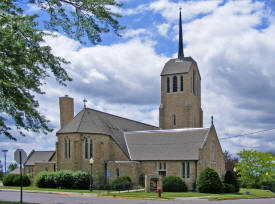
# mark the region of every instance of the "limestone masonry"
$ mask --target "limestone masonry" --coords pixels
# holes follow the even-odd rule
[[[196,182],[201,172],[207,167],[215,169],[222,178],[225,172],[225,163],[222,150],[213,122],[210,127],[203,128],[203,111],[201,107],[201,78],[197,62],[191,57],[184,57],[181,26],[181,15],[180,13],[179,34],[179,47],[178,58],[169,60],[165,65],[161,73],[161,103],[159,109],[159,127],[153,126],[92,109],[84,107],[78,114],[74,116],[74,100],[67,95],[59,98],[60,112],[60,129],[57,133],[56,151],[32,151],[24,165],[24,171],[35,176],[41,171],[50,171],[69,170],[76,171],[80,170],[91,172],[96,184],[111,183],[117,176],[130,176],[134,184],[138,184],[142,178],[159,178],[153,175],[165,176],[174,175],[184,178],[189,190],[192,190],[194,182]]]

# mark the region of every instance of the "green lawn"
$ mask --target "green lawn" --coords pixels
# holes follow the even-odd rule
[[[49,191],[62,192],[66,192],[83,193],[89,193],[102,194],[106,193],[106,190],[94,190],[90,192],[89,190],[84,190],[68,189],[63,189],[47,188],[39,188],[34,186],[31,186],[27,187],[23,187],[23,190],[28,190],[45,191]],[[0,188],[1,189],[15,189],[20,190],[20,187],[8,186],[3,186],[1,187]]]
[[[242,198],[261,197],[275,197],[275,194],[269,191],[257,189],[242,189],[239,193],[215,194],[206,193],[190,192],[166,192],[162,193],[162,198],[165,199],[172,199],[178,197],[199,197],[207,199],[211,199],[215,200],[217,199],[221,200],[226,199],[238,199]],[[143,198],[150,198],[155,199],[153,198],[158,198],[158,194],[156,193],[135,192],[133,193],[107,193],[103,195],[105,196],[120,197]],[[245,194],[246,190],[249,190],[251,193],[251,195],[247,195]]]

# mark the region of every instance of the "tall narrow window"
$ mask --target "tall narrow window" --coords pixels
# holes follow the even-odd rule
[[[214,140],[212,141],[211,154],[211,168],[215,169],[216,167],[216,141]]]
[[[196,94],[196,77],[194,69],[193,72],[193,94]]]
[[[191,94],[193,90],[193,79],[194,78],[190,77],[190,90]]]
[[[176,124],[176,115],[174,113],[172,116],[172,120],[174,127]]]
[[[91,159],[93,156],[93,141],[94,140],[90,139],[90,152],[89,150],[90,154],[89,155]]]
[[[191,163],[187,162],[187,178],[190,178],[190,164]]]
[[[181,76],[180,79],[180,91],[184,91],[184,85],[183,80],[183,76]]]
[[[64,157],[67,158],[68,158],[67,154],[68,156],[68,151],[67,146],[68,148],[67,142],[67,138],[65,138],[64,141]]]
[[[177,92],[178,87],[177,84],[177,76],[174,76],[173,79],[173,92]]]
[[[84,151],[85,159],[88,159],[88,140],[86,137],[84,140]]]
[[[72,157],[71,156],[71,155],[70,152],[71,154],[70,147],[70,139],[68,137],[68,158]]]
[[[71,158],[70,157],[70,139],[66,137],[64,140],[64,155],[65,159]]]
[[[167,86],[167,93],[171,92],[170,91],[170,79],[171,78],[167,77],[166,88]]]
[[[182,178],[185,178],[185,162],[182,162]]]
[[[119,177],[120,175],[119,168],[116,168],[116,176]]]

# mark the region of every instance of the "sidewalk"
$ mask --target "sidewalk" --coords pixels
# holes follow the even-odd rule
[[[38,193],[53,194],[69,196],[73,196],[80,197],[78,196],[89,197],[98,197],[99,194],[95,193],[83,193],[67,192],[50,191],[45,191],[29,190],[23,190],[23,192],[32,193]],[[14,189],[0,189],[0,192],[20,192],[20,190]]]

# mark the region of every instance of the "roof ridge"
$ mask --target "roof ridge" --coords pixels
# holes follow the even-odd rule
[[[112,116],[123,119],[138,123],[145,125],[150,126],[157,128],[159,128],[159,127],[152,125],[141,122],[131,119],[120,116],[105,112],[97,110],[90,108],[85,108],[87,109],[101,113]]]
[[[82,110],[76,114],[72,119],[61,128],[60,126],[60,128],[56,133],[56,134],[66,127],[66,125],[67,127],[69,123],[80,114],[83,110]]]
[[[164,129],[152,130],[148,130],[132,131],[124,131],[124,134],[126,134],[140,132],[179,132],[186,131],[199,130],[210,129],[206,127],[204,128],[186,128],[170,129]]]
[[[84,112],[80,120],[79,124],[77,128],[77,133],[79,131],[81,123],[82,123],[83,118],[86,111],[86,108],[85,108],[81,111],[80,112],[84,111]]]

